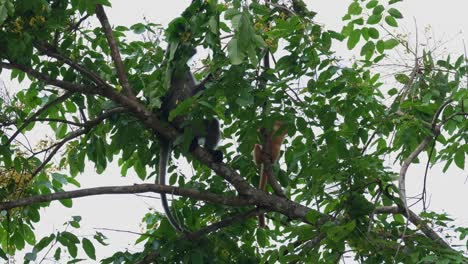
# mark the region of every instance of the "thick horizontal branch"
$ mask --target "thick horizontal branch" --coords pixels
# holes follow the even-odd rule
[[[181,188],[172,186],[153,184],[138,184],[140,185],[118,186],[114,186],[90,188],[49,194],[26,197],[13,201],[0,203],[0,210],[5,210],[34,204],[59,200],[76,198],[109,194],[130,194],[150,192],[157,193],[163,193],[181,196],[228,206],[242,206],[251,205],[252,203],[246,199],[238,197],[228,197],[204,191],[199,191],[195,189]]]
[[[89,94],[101,95],[125,108],[130,112],[146,126],[162,135],[163,137],[174,141],[179,135],[179,131],[168,124],[161,121],[158,114],[151,111],[135,98],[131,98],[119,93],[114,89],[109,89],[106,87],[85,86],[55,79],[23,65],[0,62],[0,66],[11,69],[15,68],[25,72],[49,85],[56,86],[68,91]],[[213,161],[211,153],[200,147],[198,147],[190,154],[195,158],[218,174],[235,187],[238,192],[243,198],[248,199],[249,203],[258,205],[268,211],[274,211],[283,214],[289,218],[307,222],[305,217],[310,208],[307,207],[283,197],[272,196],[251,186],[249,182],[226,164]],[[319,224],[331,218],[323,214],[323,219],[314,224]]]

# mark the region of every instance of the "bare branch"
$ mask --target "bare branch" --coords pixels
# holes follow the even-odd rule
[[[120,54],[120,52],[115,39],[113,36],[112,29],[110,25],[109,21],[102,5],[98,4],[96,7],[96,14],[102,26],[103,30],[108,42],[111,53],[111,56],[114,62],[119,80],[125,94],[133,98],[135,97],[133,94],[132,89],[129,82]]]
[[[434,136],[426,136],[423,140],[418,146],[404,161],[400,170],[398,184],[399,182],[399,188],[401,199],[406,210],[409,212],[406,199],[406,187],[405,180],[407,171],[413,160],[417,158],[420,153],[424,150],[431,141],[433,137]]]
[[[246,199],[239,197],[228,197],[204,191],[200,191],[195,189],[181,188],[172,186],[153,184],[134,184],[136,185],[120,186],[112,186],[89,188],[71,191],[40,195],[22,198],[14,201],[4,202],[0,203],[0,210],[5,210],[34,204],[66,199],[77,198],[108,194],[130,194],[150,192],[159,193],[165,193],[182,196],[228,206],[243,206],[250,205],[253,203]]]

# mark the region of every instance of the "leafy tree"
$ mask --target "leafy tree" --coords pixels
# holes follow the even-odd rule
[[[406,203],[405,178],[408,167],[415,162],[423,162],[420,153],[427,152],[429,165],[445,161],[445,170],[453,164],[463,170],[467,151],[466,89],[467,57],[439,59],[429,50],[411,49],[405,40],[392,35],[387,29],[397,26],[402,15],[394,5],[400,0],[381,1],[377,0],[352,1],[343,19],[345,24],[341,32],[331,31],[314,22],[315,13],[299,0],[283,1],[195,0],[165,28],[149,22],[130,26],[111,26],[103,7],[111,4],[106,0],[0,0],[0,68],[20,82],[29,80],[27,87],[9,99],[5,95],[0,101],[0,222],[0,257],[6,259],[29,244],[34,247],[26,256],[26,264],[48,253],[58,261],[79,262],[78,255],[96,260],[95,243],[106,244],[104,234],[98,233],[92,238],[81,238],[69,231],[60,231],[39,239],[34,235],[34,227],[40,220],[39,209],[58,199],[64,206],[71,207],[73,198],[94,195],[152,192],[170,193],[181,197],[172,203],[175,214],[191,232],[178,234],[161,214],[149,211],[143,220],[147,229],[136,242],[145,246],[142,252],[117,252],[100,263],[205,262],[267,263],[336,263],[345,254],[365,263],[465,263],[464,251],[451,247],[450,239],[464,242],[468,229],[459,227],[454,232],[442,234],[434,230],[449,226],[451,219],[444,214],[424,210],[417,215]],[[196,75],[206,87],[205,91],[182,103],[171,114],[171,118],[182,114],[195,123],[206,115],[218,117],[222,122],[224,163],[213,163],[209,152],[200,147],[188,152],[189,132],[182,133],[160,118],[159,107],[168,85],[167,62],[184,63],[173,51],[165,52],[168,43],[177,48],[195,47],[204,55]],[[267,192],[258,190],[259,175],[250,154],[255,143],[266,144],[257,129],[271,128],[275,120],[283,121],[287,130],[286,147],[279,164],[266,160],[264,168],[270,176]],[[105,173],[109,163],[117,158],[123,176],[130,169],[149,184],[82,189],[75,177],[93,164],[98,173]],[[157,136],[176,140],[174,156],[188,158],[196,174],[186,178],[173,162],[169,168],[170,186],[154,185],[158,148]],[[406,48],[414,57],[414,65],[410,72],[397,72],[395,89],[384,86],[381,75],[371,67],[391,55],[392,49]],[[35,129],[40,122],[48,127],[56,138],[42,141],[34,148],[22,144],[17,135]],[[335,56],[332,46],[343,41],[349,49],[360,49],[360,57],[347,66]],[[255,217],[266,212],[268,229],[258,228]],[[383,159],[391,153],[399,172],[384,165]],[[80,228],[80,217],[74,217],[67,224],[73,228]],[[95,26],[83,26],[94,17],[100,22]],[[67,183],[79,188],[74,191],[63,191]],[[60,157],[59,162],[51,162],[54,156]]]

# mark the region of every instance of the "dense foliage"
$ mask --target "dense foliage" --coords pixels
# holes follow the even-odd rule
[[[342,32],[328,30],[314,20],[315,14],[300,0],[283,1],[195,0],[165,28],[149,22],[136,24],[130,27],[111,25],[101,5],[111,8],[108,0],[0,0],[0,69],[27,87],[10,98],[4,95],[0,102],[0,257],[6,259],[29,245],[33,246],[24,263],[41,259],[45,253],[61,263],[96,258],[96,243],[107,245],[104,235],[98,232],[93,238],[76,236],[73,232],[60,230],[43,238],[36,238],[34,228],[41,222],[39,210],[57,199],[66,207],[72,207],[72,198],[107,193],[167,192],[181,195],[171,203],[176,215],[193,233],[179,234],[169,224],[163,215],[150,211],[143,220],[147,230],[136,242],[145,246],[142,252],[116,252],[101,263],[174,263],[234,263],[325,263],[338,262],[345,255],[364,263],[464,263],[466,248],[452,248],[450,242],[465,243],[468,229],[459,227],[443,234],[433,231],[452,224],[445,214],[427,211],[416,214],[408,208],[405,195],[405,173],[412,162],[427,162],[418,154],[427,153],[429,165],[441,162],[464,169],[467,151],[467,61],[465,55],[441,59],[420,47],[411,48],[407,41],[391,33],[403,16],[396,7],[399,0],[353,0],[343,18]],[[200,148],[188,153],[189,131],[182,135],[160,117],[158,110],[169,83],[168,68],[187,61],[187,51],[195,46],[198,51],[192,70],[207,89],[182,103],[171,113],[170,119],[181,114],[196,124],[205,116],[217,116],[222,123],[224,163],[213,163],[209,153]],[[64,185],[81,186],[75,177],[92,165],[98,173],[106,173],[109,163],[117,159],[123,176],[132,170],[143,180],[153,184],[158,158],[158,136],[176,140],[175,157],[187,157],[194,169],[191,178],[173,163],[169,165],[170,184],[181,188],[152,185],[124,186],[120,189],[82,189],[77,192],[63,192]],[[271,128],[275,120],[282,120],[288,133],[282,157],[278,163],[266,164],[279,182],[265,193],[258,190],[259,174],[250,154],[255,143],[261,143],[258,127]],[[395,71],[394,88],[383,85],[382,76],[371,67],[393,55],[392,49],[406,48],[414,66],[408,71]],[[19,134],[36,129],[39,123],[49,127],[54,139],[45,138],[32,147],[19,138]],[[357,49],[360,56],[349,64],[338,59],[331,47],[341,41],[351,50]],[[268,229],[258,228],[255,215],[267,212]],[[67,224],[72,228],[80,228],[80,217],[75,217]],[[396,166],[389,167],[382,161],[391,154]],[[86,23],[95,17],[99,23]]]

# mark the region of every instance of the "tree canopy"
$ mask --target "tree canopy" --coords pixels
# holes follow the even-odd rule
[[[464,169],[467,151],[467,54],[439,57],[430,48],[418,43],[414,46],[402,36],[394,33],[403,14],[398,10],[398,0],[352,0],[346,14],[337,14],[343,21],[342,31],[329,30],[315,20],[316,13],[300,0],[281,1],[195,0],[166,27],[147,21],[127,27],[108,20],[105,9],[113,8],[108,0],[0,0],[0,70],[26,87],[11,96],[0,92],[0,257],[6,260],[30,244],[24,263],[50,258],[60,263],[96,260],[96,244],[111,244],[100,231],[92,237],[80,237],[70,230],[59,230],[44,237],[36,237],[34,229],[41,223],[40,211],[57,201],[70,208],[74,198],[104,194],[165,193],[178,196],[172,202],[172,211],[190,232],[179,233],[171,227],[164,215],[150,210],[142,220],[144,231],[135,242],[145,248],[140,252],[123,251],[99,260],[103,263],[334,263],[346,256],[363,263],[466,263],[466,243],[467,228],[452,225],[452,219],[444,213],[427,210],[425,192],[418,198],[424,210],[414,212],[406,194],[406,173],[413,163],[427,164],[425,177],[430,166],[439,163]],[[169,66],[186,62],[189,48],[199,51],[190,63],[192,71],[205,90],[182,102],[170,113],[169,120],[164,120],[159,109],[170,83]],[[175,129],[170,120],[181,115],[195,124],[207,116],[215,116],[221,121],[223,162],[214,162],[209,152],[201,147],[189,150],[191,131]],[[258,189],[259,173],[251,155],[254,144],[261,144],[268,150],[261,128],[271,129],[276,121],[282,121],[287,134],[279,162],[264,159],[264,169],[269,177],[267,192]],[[88,166],[93,166],[98,174],[104,173],[115,159],[123,176],[133,170],[146,184],[81,188],[77,177]],[[175,144],[167,185],[154,184],[157,170],[160,137],[173,140]],[[393,56],[396,49],[405,50],[410,67],[393,71],[394,82],[387,83],[374,66]],[[344,62],[333,50],[337,43],[342,43],[359,55]],[[47,131],[34,147],[20,135],[28,135],[28,131]],[[193,168],[192,176],[177,165],[176,159],[186,159]],[[256,217],[265,212],[268,228],[259,228]],[[72,230],[80,228],[80,217],[75,216],[67,223]],[[73,190],[64,191],[66,185],[75,186]],[[383,160],[392,158],[393,166]]]

